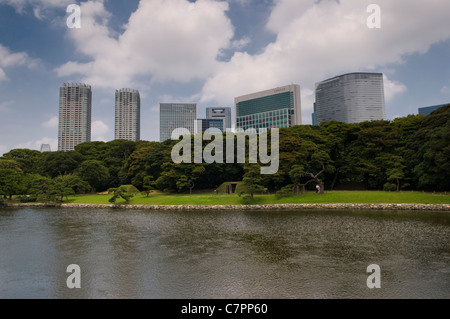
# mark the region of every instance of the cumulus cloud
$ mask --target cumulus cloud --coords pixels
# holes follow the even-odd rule
[[[42,144],[49,144],[50,146],[52,151],[57,151],[58,141],[58,140],[54,138],[44,137],[42,138],[34,141],[30,141],[23,143],[17,145],[12,148],[15,149],[27,149],[40,150]]]
[[[18,52],[14,53],[10,51],[10,49],[0,44],[0,82],[8,80],[5,70],[7,68],[15,67],[20,66],[25,66],[31,68],[37,66],[38,60],[30,58],[27,53],[23,52]]]
[[[435,0],[432,5],[422,1],[400,1],[380,0],[376,2],[381,8],[382,29],[369,29],[366,24],[369,15],[366,11],[367,7],[372,1],[361,1],[345,0],[337,1],[293,0],[278,0],[275,4],[266,26],[269,30],[277,35],[276,41],[268,45],[261,54],[255,55],[239,52],[235,53],[229,62],[222,62],[214,75],[207,80],[202,90],[202,102],[215,101],[221,103],[230,103],[234,97],[247,93],[292,83],[299,83],[303,89],[314,90],[314,83],[339,74],[360,71],[372,71],[389,66],[403,63],[409,54],[426,52],[431,44],[448,39],[450,35],[450,28],[447,14],[450,10],[450,2],[446,0]],[[403,84],[386,79],[386,97],[389,101],[397,94],[404,92],[406,88]],[[310,109],[311,101],[307,101],[308,105],[302,101],[302,106]]]
[[[393,100],[394,97],[407,91],[407,87],[402,83],[397,81],[391,81],[385,74],[383,78],[384,86],[385,99],[387,103],[388,103]]]
[[[70,4],[75,2],[72,0],[0,0],[0,4],[5,4],[14,7],[17,12],[24,15],[28,11],[29,7],[33,13],[35,17],[41,20],[47,17],[47,13],[49,10],[65,8]]]
[[[49,119],[49,120],[42,123],[42,126],[46,128],[57,128],[58,126],[59,120],[58,116],[54,116]]]
[[[110,132],[109,126],[102,121],[100,120],[96,120],[98,121],[93,121],[91,127],[92,141],[102,141],[106,142],[108,140],[104,137]]]
[[[125,86],[139,86],[139,82],[143,79],[148,83],[152,81],[171,81],[188,82],[194,79],[204,79],[214,74],[219,63],[217,59],[221,49],[229,47],[233,34],[233,27],[225,12],[229,9],[227,3],[210,0],[200,0],[193,3],[186,0],[142,0],[138,8],[130,17],[121,34],[112,34],[107,25],[111,16],[100,0],[81,3],[82,19],[82,28],[69,30],[69,36],[74,42],[78,51],[89,58],[91,62],[83,63],[70,61],[55,70],[60,77],[79,75],[83,76],[83,81],[100,87],[113,88]]]

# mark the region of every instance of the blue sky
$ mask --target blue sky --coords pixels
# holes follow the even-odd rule
[[[386,108],[388,119],[417,113],[418,107],[450,102],[450,0],[423,1],[419,0],[230,0],[226,1],[206,0],[102,0],[77,2],[73,0],[0,0],[0,154],[15,148],[39,149],[41,143],[49,143],[56,151],[59,86],[65,82],[84,82],[93,87],[93,140],[110,141],[114,136],[114,94],[116,89],[131,88],[141,91],[142,122],[141,139],[158,141],[158,105],[162,102],[186,102],[198,104],[198,117],[204,117],[205,108],[211,106],[233,106],[235,96],[294,83],[301,85],[303,124],[310,124],[315,83],[339,74],[360,71],[381,72],[385,74]],[[69,29],[66,24],[68,4],[81,5],[81,29]],[[365,23],[370,15],[366,10],[370,3],[377,3],[381,10],[381,29],[369,29]]]

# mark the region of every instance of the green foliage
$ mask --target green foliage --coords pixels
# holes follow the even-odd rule
[[[42,198],[46,201],[60,201],[73,191],[77,194],[89,192],[92,187],[98,191],[130,184],[148,193],[153,189],[176,193],[191,192],[195,189],[217,189],[225,182],[243,180],[236,192],[248,195],[251,202],[253,194],[261,193],[266,189],[274,192],[292,184],[294,193],[304,192],[309,184],[319,184],[322,189],[332,190],[343,185],[361,185],[367,189],[383,190],[386,183],[394,184],[398,190],[407,188],[442,191],[450,191],[450,104],[437,110],[428,116],[412,115],[390,121],[375,121],[352,124],[328,122],[315,126],[306,125],[280,129],[279,152],[280,156],[279,171],[271,175],[261,175],[259,165],[238,163],[186,164],[174,164],[171,159],[171,148],[178,142],[169,140],[163,143],[142,141],[136,142],[120,140],[109,142],[93,142],[78,144],[73,152],[53,152],[41,153],[33,150],[17,149],[4,154],[0,159],[0,196],[29,195]],[[210,141],[203,141],[204,148]],[[269,151],[277,145],[269,145]],[[234,148],[236,158],[237,142]]]
[[[27,174],[36,172],[38,164],[42,155],[42,153],[38,151],[34,150],[24,149],[14,149],[7,153],[3,154],[3,159],[16,161],[19,165],[22,171]]]
[[[109,178],[110,177],[108,168],[100,161],[96,160],[89,160],[82,162],[77,172],[77,176],[78,174],[83,180],[88,182],[94,189],[98,191],[102,191],[106,189],[108,184]]]
[[[285,198],[288,197],[292,197],[293,195],[293,191],[294,185],[290,184],[290,185],[285,186],[280,190],[276,192],[275,197],[277,199]]]
[[[0,206],[4,206],[5,204],[3,197],[0,197]]]
[[[148,198],[150,193],[150,192],[155,189],[156,183],[156,182],[153,177],[154,176],[145,176],[143,180],[143,188],[145,189],[147,196]]]
[[[49,152],[43,153],[40,159],[38,166],[38,173],[42,175],[47,177],[54,178],[61,175],[73,174],[79,166],[83,159],[81,154],[72,150],[71,152]]]
[[[126,202],[127,203],[136,195],[129,192],[128,192],[130,189],[129,185],[123,185],[117,188],[110,188],[108,191],[108,193],[113,194],[113,198],[112,196],[109,200],[110,203],[116,204],[117,199],[120,198],[124,199]]]
[[[386,191],[395,191],[397,190],[397,186],[395,184],[387,182],[383,186],[383,190]]]
[[[0,169],[0,195],[11,198],[14,195],[21,193],[23,188],[23,175],[20,169],[18,170],[11,168],[5,169]]]
[[[246,192],[247,196],[244,196],[244,200],[247,201],[249,200],[254,201],[254,193],[264,193],[265,189],[263,185],[261,185],[262,179],[260,172],[260,166],[257,164],[249,164],[244,166],[245,174],[244,173],[243,183],[246,187]]]
[[[420,127],[415,133],[406,145],[405,159],[411,168],[416,182],[419,188],[430,190],[450,190],[450,104],[436,110],[422,120]]]
[[[27,203],[36,202],[37,200],[37,198],[35,197],[33,197],[29,195],[22,195],[24,196],[20,196],[19,199],[21,203]]]
[[[21,173],[23,172],[20,166],[19,162],[18,162],[14,160],[2,159],[0,159],[0,169],[9,169],[14,171],[17,173]]]

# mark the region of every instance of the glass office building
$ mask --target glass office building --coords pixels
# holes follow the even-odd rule
[[[226,129],[230,129],[232,128],[231,119],[231,108],[229,107],[210,107],[206,109],[206,118],[215,120],[222,119],[223,121],[223,126],[224,126],[222,130],[225,133]]]
[[[217,129],[221,131],[222,132],[224,132],[224,120],[222,119],[197,119],[195,122],[195,126],[194,130],[195,134],[202,133],[209,129]]]
[[[433,106],[423,107],[418,109],[418,113],[421,115],[425,115],[426,116],[430,114],[434,111],[438,109],[443,106],[448,105],[446,104],[440,104],[442,105],[437,105]]]
[[[326,80],[316,84],[316,92],[315,115],[317,124],[329,121],[336,121],[348,123],[357,123],[365,121],[380,120],[386,119],[383,77],[383,74],[377,73],[349,73]]]
[[[172,138],[172,133],[177,129],[187,129],[193,135],[195,131],[194,127],[195,125],[195,120],[197,119],[196,108],[197,108],[196,104],[167,103],[160,103],[160,143]]]
[[[90,142],[91,138],[91,115],[92,93],[90,85],[82,84],[65,83],[60,88],[59,113],[58,142],[58,151],[70,151],[74,150],[75,146],[84,142]]]
[[[264,91],[235,98],[236,124],[236,128],[246,130],[250,128],[259,129],[286,128],[301,124],[301,115],[300,88],[299,84],[286,86]]]
[[[130,89],[122,89],[120,90],[116,90],[115,99],[115,140],[119,139],[133,141],[140,141],[140,96],[139,91]]]

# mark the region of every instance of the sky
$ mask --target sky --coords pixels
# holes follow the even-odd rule
[[[386,112],[388,120],[418,113],[418,107],[450,103],[450,0],[259,0],[96,0],[88,1],[62,0],[0,0],[0,155],[14,148],[40,149],[41,144],[50,144],[53,151],[57,150],[59,87],[66,82],[92,85],[92,141],[109,141],[114,139],[114,108],[115,90],[123,88],[138,89],[141,95],[141,140],[159,141],[158,117],[159,103],[197,103],[197,118],[204,118],[206,107],[234,107],[234,97],[291,84],[300,84],[303,124],[311,124],[315,83],[341,74],[353,72],[379,72],[384,74]],[[73,12],[66,9],[72,3],[80,6],[80,28],[69,28],[66,22]],[[373,21],[374,11],[367,11],[370,4],[376,4],[380,10],[380,28],[369,28],[367,22]]]

